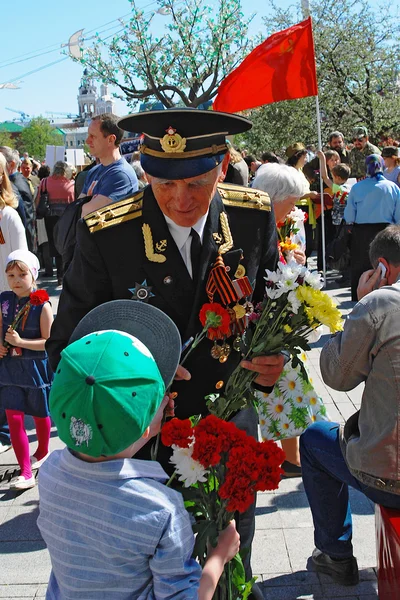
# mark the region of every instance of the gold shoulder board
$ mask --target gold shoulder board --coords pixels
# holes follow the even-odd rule
[[[140,217],[142,214],[142,209],[143,191],[139,191],[132,196],[115,203],[106,206],[85,216],[84,219],[91,234],[92,233],[102,230],[108,227],[112,227],[133,219]]]
[[[256,209],[271,212],[271,201],[269,195],[265,192],[255,189],[231,184],[219,183],[217,189],[223,201],[224,205]]]

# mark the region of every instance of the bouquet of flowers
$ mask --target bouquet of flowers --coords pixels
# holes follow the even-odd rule
[[[280,466],[284,459],[284,453],[273,441],[259,442],[232,424],[211,415],[202,419],[182,420],[174,418],[162,427],[162,443],[173,448],[173,454],[171,460],[175,467],[175,474],[183,484],[183,493],[186,507],[197,520],[193,530],[197,533],[194,551],[194,555],[203,566],[207,555],[207,544],[216,545],[219,532],[223,530],[232,519],[235,512],[244,513],[255,500],[256,492],[277,489],[283,471]],[[227,566],[219,584],[216,596],[219,600],[228,600],[246,599],[251,591],[254,580],[246,583],[243,564],[239,554]]]
[[[30,294],[29,299],[18,312],[10,326],[14,331],[22,321],[22,329],[23,329],[30,310],[31,306],[36,306],[41,305],[50,300],[48,293],[44,290],[36,290]],[[10,345],[9,342],[3,341],[3,346],[9,349]]]
[[[301,224],[307,220],[308,215],[302,210],[296,207],[288,214],[284,221],[278,222],[277,227],[279,242],[279,247],[282,254],[286,261],[290,261],[292,257],[292,251],[300,247],[296,239],[298,233],[300,232]]]
[[[241,351],[244,359],[251,361],[254,357],[276,354],[285,349],[292,357],[292,366],[302,368],[302,363],[298,355],[304,350],[309,350],[308,336],[321,325],[326,325],[332,333],[342,330],[341,313],[328,295],[321,290],[322,284],[319,275],[313,274],[304,267],[293,262],[287,264],[279,263],[277,271],[266,271],[266,284],[264,300],[247,316],[250,324],[243,333],[241,344]],[[226,420],[235,412],[251,405],[257,406],[257,400],[251,384],[257,376],[255,372],[243,369],[239,364],[230,377],[223,394],[213,394],[208,397],[208,407],[210,412],[221,418]]]

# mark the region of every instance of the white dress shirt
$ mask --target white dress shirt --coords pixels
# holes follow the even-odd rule
[[[178,248],[186,266],[191,278],[193,278],[191,259],[191,245],[192,241],[191,232],[192,227],[198,234],[202,243],[203,241],[204,229],[207,220],[208,212],[200,218],[198,222],[191,227],[184,227],[178,225],[168,217],[164,215],[169,230]]]

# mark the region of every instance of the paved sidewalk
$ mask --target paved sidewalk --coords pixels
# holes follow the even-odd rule
[[[307,562],[314,546],[312,520],[301,479],[284,480],[277,491],[259,494],[256,513],[256,534],[253,547],[253,570],[262,583],[265,600],[331,600],[335,599],[358,600],[372,600],[377,598],[374,516],[373,503],[354,490],[351,496],[354,525],[354,548],[361,572],[361,583],[355,587],[345,587],[332,584],[329,577],[317,575]],[[18,494],[9,491],[7,481],[0,481],[0,599],[43,599],[50,570],[49,556],[36,526],[38,511],[38,495],[37,488]],[[343,422],[360,406],[362,386],[348,393],[339,393],[327,387],[322,381],[319,370],[319,354],[325,340],[325,335],[309,353],[309,365],[316,390],[323,398],[332,419]],[[347,313],[353,305],[348,288],[333,289],[332,282],[328,280],[328,292],[340,301],[342,310]],[[0,455],[0,478],[6,472],[9,479],[17,467],[13,450]],[[51,282],[48,287],[56,313],[60,290]],[[53,427],[51,441],[51,450],[62,446]],[[35,447],[32,419],[27,419],[32,451]]]

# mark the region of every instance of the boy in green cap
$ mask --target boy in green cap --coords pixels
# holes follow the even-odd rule
[[[233,521],[221,534],[216,548],[211,551],[204,570],[191,558],[194,542],[190,519],[180,494],[164,485],[168,477],[159,463],[131,458],[159,431],[163,413],[171,402],[165,392],[173,378],[180,360],[181,342],[179,332],[170,318],[153,306],[140,302],[117,300],[97,307],[85,316],[75,330],[58,366],[50,398],[50,409],[60,437],[67,447],[53,452],[41,468],[39,480],[40,510],[38,525],[50,553],[52,570],[46,596],[48,600],[154,599],[211,600],[224,566],[239,550],[239,538]]]

